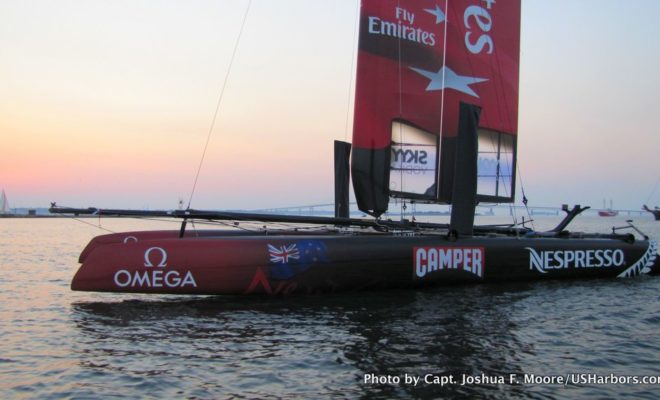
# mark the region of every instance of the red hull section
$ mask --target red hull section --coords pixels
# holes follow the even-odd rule
[[[91,252],[98,247],[111,244],[125,244],[165,239],[174,239],[179,238],[181,232],[173,230],[162,230],[158,231],[140,231],[116,233],[98,236],[92,239],[84,249],[79,257],[79,262],[83,263]],[[217,236],[237,236],[246,235],[245,232],[235,230],[231,231],[207,230],[200,230],[196,231],[186,231],[183,236],[186,238],[210,237]]]

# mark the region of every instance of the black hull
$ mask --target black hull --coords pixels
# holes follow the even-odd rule
[[[88,251],[72,283],[73,290],[121,292],[184,294],[212,294],[221,295],[315,293],[382,288],[414,288],[439,285],[559,279],[621,278],[660,273],[656,242],[643,240],[555,238],[477,237],[451,240],[445,236],[398,236],[391,234],[339,234],[237,235],[227,232],[217,232],[215,236],[178,238],[174,233],[164,237],[141,237],[139,232],[109,235]]]

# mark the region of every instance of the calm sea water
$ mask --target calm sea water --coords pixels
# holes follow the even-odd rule
[[[418,290],[381,291],[287,298],[187,297],[103,294],[71,292],[68,285],[77,267],[77,256],[89,239],[103,231],[73,220],[0,219],[0,398],[395,398],[660,398],[660,384],[602,383],[603,379],[626,376],[660,376],[660,277],[585,281],[476,285]],[[572,228],[599,232],[624,223],[625,216],[614,218],[580,217]],[[164,223],[110,219],[102,221],[103,228],[114,230],[163,227]],[[660,241],[660,224],[647,217],[635,217],[637,226]],[[559,376],[577,381],[566,385],[537,381],[524,383],[533,374],[536,380]],[[483,382],[460,385],[464,375],[506,380],[502,383]],[[453,376],[457,384],[423,383],[426,374],[443,379]],[[537,229],[554,225],[556,218],[537,217]],[[383,384],[365,382],[365,377],[391,381]],[[406,377],[423,379],[416,385],[405,381]],[[483,218],[480,222],[489,224],[496,219]],[[579,380],[597,379],[593,384]]]

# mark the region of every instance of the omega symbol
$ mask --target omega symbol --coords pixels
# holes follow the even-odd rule
[[[147,267],[153,267],[154,265],[151,260],[151,253],[154,251],[161,253],[160,262],[155,266],[163,268],[166,267],[167,259],[167,252],[163,248],[157,247],[151,247],[145,251],[144,258],[145,261],[144,266]]]

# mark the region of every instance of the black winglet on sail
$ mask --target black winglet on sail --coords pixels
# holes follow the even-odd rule
[[[460,105],[458,130],[452,194],[452,204],[450,229],[463,236],[469,236],[473,235],[474,216],[477,200],[478,137],[478,130],[481,107],[461,102]]]
[[[335,218],[349,218],[350,214],[349,203],[349,183],[350,179],[349,166],[349,161],[351,149],[351,144],[346,142],[336,140],[334,143],[334,156],[335,178]]]

